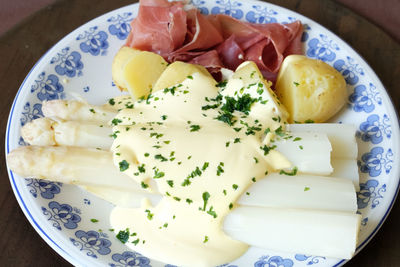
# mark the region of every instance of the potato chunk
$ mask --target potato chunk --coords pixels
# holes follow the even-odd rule
[[[147,96],[153,88],[155,83],[166,68],[168,64],[160,55],[150,52],[137,50],[127,47],[122,47],[115,56],[112,66],[112,74],[114,82],[121,90],[127,91],[135,98],[139,98],[143,96]]]
[[[200,65],[191,64],[179,61],[177,61],[170,64],[161,75],[155,84],[153,91],[163,90],[164,89],[178,84],[185,80],[186,78],[194,73],[200,73],[210,77],[212,80],[213,78],[206,69],[206,68]]]
[[[304,56],[292,55],[285,59],[279,72],[276,84],[276,91],[279,98],[289,111],[290,115],[289,122],[305,122],[309,121],[318,122],[323,122],[328,120],[342,108],[346,101],[347,96],[346,83],[341,74],[329,65],[322,61],[308,58]]]

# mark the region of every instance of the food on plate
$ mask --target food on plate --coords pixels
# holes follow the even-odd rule
[[[347,94],[346,82],[341,74],[331,66],[320,60],[312,59],[299,55],[293,55],[287,57],[284,61],[278,75],[276,86],[275,88],[279,98],[289,111],[290,115],[289,121],[294,122],[325,122],[338,112],[342,108],[346,102]]]
[[[76,185],[114,204],[109,220],[118,240],[152,259],[184,266],[213,266],[232,261],[246,252],[249,246],[328,257],[351,258],[355,251],[361,216],[357,213],[356,189],[359,191],[355,127],[339,124],[288,124],[288,121],[325,121],[341,108],[344,92],[338,77],[329,67],[301,56],[286,56],[301,53],[302,24],[298,21],[286,25],[274,23],[261,25],[242,22],[225,15],[202,15],[197,9],[187,9],[182,2],[169,2],[165,0],[141,0],[138,17],[132,21],[132,29],[125,46],[119,50],[112,63],[112,76],[116,86],[130,94],[118,96],[99,106],[76,100],[55,100],[41,103],[44,117],[26,124],[21,131],[22,137],[30,145],[16,149],[7,156],[8,166],[21,176],[33,176]],[[316,106],[307,106],[305,89],[316,91]],[[272,89],[278,69],[277,96]],[[328,109],[321,113],[318,108],[321,103]],[[294,91],[301,83],[305,82],[302,91]]]
[[[255,62],[263,74],[265,78],[274,81],[285,56],[302,53],[302,47],[300,39],[303,31],[302,24],[298,21],[287,24],[272,23],[266,24],[253,24],[235,19],[227,15],[220,14],[214,15],[203,15],[197,9],[191,8],[187,9],[182,1],[169,2],[165,0],[141,0],[138,14],[131,24],[131,31],[125,45],[140,50],[153,52],[162,56],[170,63],[177,61],[183,61],[204,66],[213,74],[219,77],[221,67],[234,70],[242,63],[249,60]]]
[[[111,224],[122,242],[133,249],[154,259],[179,265],[204,266],[222,264],[233,260],[245,252],[249,245],[278,250],[344,258],[350,258],[355,249],[360,218],[356,211],[356,190],[349,171],[355,163],[354,151],[348,155],[347,150],[357,149],[354,137],[354,128],[344,125],[286,124],[288,113],[271,89],[271,83],[265,80],[254,62],[243,62],[225,82],[217,83],[203,67],[177,62],[167,67],[156,82],[167,86],[138,100],[126,95],[112,98],[104,106],[95,106],[81,101],[57,100],[43,103],[45,117],[33,121],[23,126],[22,135],[31,146],[18,148],[8,155],[8,163],[11,169],[22,176],[32,176],[79,185],[88,191],[116,205],[110,216]],[[308,242],[304,243],[304,232],[293,236],[290,229],[308,230]],[[332,166],[343,174],[344,178],[328,177],[332,172]],[[269,227],[263,227],[265,218],[269,220]],[[263,242],[267,235],[269,242]]]

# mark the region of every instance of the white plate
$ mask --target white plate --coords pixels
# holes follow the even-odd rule
[[[315,22],[296,13],[268,3],[251,1],[207,0],[192,0],[193,4],[206,14],[215,13],[225,13],[242,20],[258,23],[289,22],[299,19],[306,26],[302,40],[306,56],[321,59],[332,65],[346,77],[349,93],[349,104],[333,121],[356,124],[358,128],[359,160],[359,168],[361,177],[361,190],[358,196],[359,212],[363,215],[358,251],[372,238],[386,218],[394,202],[399,186],[399,165],[394,163],[399,162],[399,127],[394,108],[383,86],[375,74],[363,59],[351,48],[335,35]],[[91,103],[100,104],[119,93],[111,79],[111,64],[113,57],[126,38],[130,28],[129,23],[138,12],[138,5],[134,4],[106,14],[82,26],[61,40],[41,58],[28,75],[21,86],[14,101],[9,117],[6,136],[6,153],[24,144],[20,136],[20,128],[29,121],[42,116],[40,102],[44,100],[63,98],[71,98],[71,93],[80,94]],[[13,189],[20,206],[31,223],[46,242],[62,256],[76,266],[168,266],[162,263],[156,262],[128,249],[118,241],[109,229],[108,214],[113,206],[73,186],[33,179],[24,179],[9,171],[9,175]],[[323,266],[339,266],[345,261],[309,255],[293,254],[251,248],[248,252],[228,266],[304,266],[308,265]],[[90,222],[92,218],[99,219],[98,223]]]

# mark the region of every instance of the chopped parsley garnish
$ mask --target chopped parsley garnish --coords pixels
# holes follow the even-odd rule
[[[297,173],[298,169],[299,168],[295,167],[291,170],[293,171],[287,172],[283,170],[282,169],[279,173],[281,176],[282,174],[290,176],[295,176]]]
[[[230,141],[229,141],[227,142],[226,142],[225,146],[228,147],[229,147],[230,143]]]
[[[117,239],[121,241],[121,242],[125,244],[128,241],[130,233],[129,234],[129,230],[128,228],[124,231],[119,231],[119,232],[116,236]]]
[[[224,166],[224,165],[223,161],[222,163],[221,161],[217,167],[217,176],[220,176],[222,172],[223,174],[224,170],[222,167]]]
[[[262,147],[259,148],[262,149],[264,151],[264,155],[268,155],[270,151],[276,148],[276,145],[270,146],[265,145]]]
[[[190,125],[191,130],[189,131],[192,132],[199,131],[200,128],[202,128],[198,125]]]
[[[229,205],[229,209],[232,209],[233,207],[233,203],[230,203]]]
[[[96,113],[94,109],[92,108],[88,110],[92,113]]]
[[[162,115],[161,118],[162,120],[166,120],[167,119],[167,115]]]
[[[225,81],[222,81],[215,85],[215,86],[220,88],[225,87],[226,87],[227,83],[227,80],[223,80]]]
[[[223,193],[226,197],[227,193],[227,192],[224,188]]]
[[[153,157],[156,159],[161,161],[162,162],[168,161],[169,160],[160,154],[157,154]]]
[[[296,87],[299,86],[299,83],[294,81],[293,83]]]
[[[208,236],[205,236],[203,242],[204,243],[208,242],[209,238]]]
[[[303,140],[299,137],[296,137],[292,140],[294,141],[298,141]]]
[[[132,242],[135,246],[139,243],[140,239],[137,239],[131,242],[131,244]]]
[[[149,187],[150,186],[142,181],[141,183],[141,187],[145,189]]]
[[[254,159],[256,164],[260,162],[259,161],[258,158],[254,157],[252,158]]]
[[[121,132],[119,131],[114,131],[116,132],[112,132],[114,133],[109,136],[113,138],[116,139],[117,138],[117,134]]]
[[[239,186],[237,184],[233,184],[232,187],[234,190],[237,190]]]
[[[174,184],[173,180],[167,180],[167,184],[171,187],[175,186],[174,185]]]
[[[144,173],[145,171],[145,164],[140,165],[138,166],[138,170],[140,173]]]
[[[303,146],[301,145],[298,147],[302,150],[303,150]]]
[[[155,214],[151,213],[151,211],[147,209],[145,211],[147,214],[147,219],[152,220],[152,219],[154,215]]]
[[[110,98],[112,99],[109,99],[108,103],[113,106],[114,104],[115,106],[115,102],[114,98]]]
[[[125,171],[129,168],[129,164],[126,160],[122,160],[124,161],[119,162],[119,168],[121,172]]]
[[[100,222],[96,219],[91,219],[90,221],[94,223]]]
[[[186,199],[186,201],[189,205],[190,204],[194,201],[190,199]]]
[[[314,121],[310,119],[308,119],[303,122],[307,123],[314,123]]]
[[[204,171],[208,168],[209,164],[209,162],[205,162],[202,167],[202,171]]]
[[[253,181],[251,182],[256,182],[256,178],[254,177],[253,176],[251,180]]]
[[[153,178],[156,179],[164,177],[165,173],[163,172],[161,172],[157,169],[154,170],[154,174]]]
[[[282,126],[280,126],[275,130],[275,134],[282,137],[286,134],[285,133],[282,128]]]
[[[111,121],[112,126],[113,125],[117,125],[122,122],[122,120],[115,118]]]
[[[147,157],[151,154],[148,153],[145,153],[144,156]]]
[[[240,138],[235,138],[234,141],[234,143],[240,143]]]
[[[309,191],[310,189],[310,187],[306,187],[305,186],[304,191]]]
[[[175,197],[172,198],[177,201],[178,201],[182,200],[180,198],[175,196]]]
[[[207,204],[210,197],[210,195],[207,191],[203,193],[202,196],[203,202],[204,202],[202,210],[205,211],[206,209]]]
[[[190,75],[186,77],[189,79],[193,79],[193,76]]]
[[[217,214],[216,213],[213,209],[213,206],[211,206],[209,210],[208,209],[207,214],[211,215],[212,216],[215,218],[217,218]]]

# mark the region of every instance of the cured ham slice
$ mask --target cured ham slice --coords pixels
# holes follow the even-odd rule
[[[285,57],[292,54],[302,54],[301,36],[302,32],[302,24],[298,21],[288,24],[273,23],[269,24],[253,24],[235,19],[229,16],[221,14],[205,16],[195,9],[185,10],[183,2],[169,2],[165,0],[140,0],[139,14],[132,22],[132,30],[125,45],[136,49],[149,51],[157,53],[164,57],[170,63],[178,60],[203,65],[214,75],[222,68],[234,70],[245,60],[251,60],[255,62],[263,74],[265,78],[274,82],[282,62]]]

